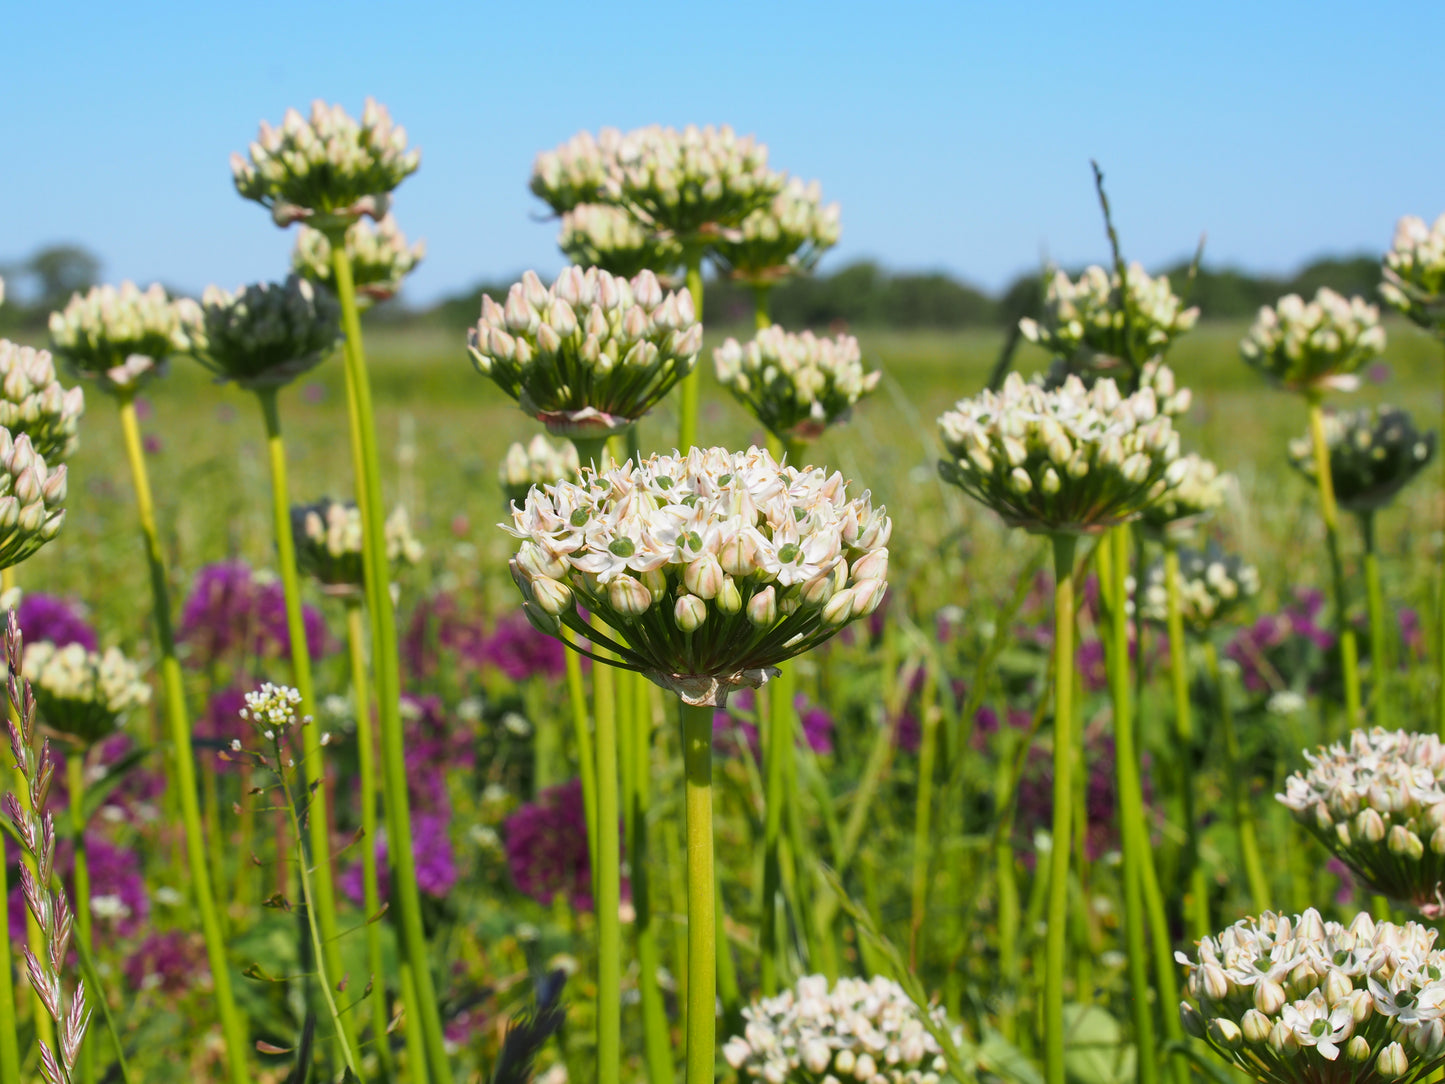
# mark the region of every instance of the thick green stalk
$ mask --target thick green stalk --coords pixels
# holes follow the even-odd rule
[[[1048,1084],[1065,1084],[1065,1042],[1063,1012],[1068,916],[1073,772],[1075,758],[1072,719],[1074,612],[1073,569],[1076,540],[1073,535],[1053,535],[1055,576],[1055,723],[1053,741],[1053,790],[1052,845],[1049,857],[1048,892],[1044,975],[1043,1026],[1045,1053],[1045,1079]]]
[[[381,907],[376,852],[378,833],[376,768],[366,661],[364,619],[359,598],[349,597],[345,601],[349,656],[356,720],[356,738],[359,775],[358,779],[362,838],[362,866],[363,902],[366,918],[365,936],[371,991],[368,997],[374,1043],[384,1078],[390,1079],[396,1074],[388,1031],[389,1015],[386,991],[386,972],[379,924]]]
[[[781,888],[781,848],[796,728],[793,694],[795,670],[785,662],[778,677],[765,687],[768,698],[768,710],[765,753],[766,791],[764,811],[764,859],[760,940],[760,991],[764,997],[774,996],[780,989],[780,972],[783,968],[782,947],[778,919]]]
[[[1261,858],[1253,819],[1247,806],[1238,738],[1235,728],[1229,689],[1222,675],[1216,648],[1212,641],[1206,640],[1204,644],[1208,671],[1220,703],[1220,718],[1226,761],[1225,767],[1230,811],[1236,832],[1252,905],[1256,914],[1263,913],[1270,905],[1268,883]]]
[[[332,237],[332,265],[345,336],[344,359],[358,504],[363,522],[363,558],[367,605],[373,627],[373,660],[381,740],[380,744],[393,897],[397,905],[401,949],[411,969],[420,1021],[408,1019],[408,1028],[419,1023],[425,1040],[430,1077],[440,1084],[451,1084],[452,1078],[431,970],[415,870],[400,705],[399,659],[394,611],[390,591],[379,462],[376,447],[376,429],[350,259],[342,237]]]
[[[1338,516],[1320,398],[1312,394],[1307,400],[1309,421],[1313,446],[1321,515],[1325,527],[1327,548],[1333,583],[1336,623],[1343,675],[1346,706],[1346,732],[1362,723],[1360,684],[1359,680],[1356,637],[1348,612],[1348,593],[1340,548]]]
[[[150,574],[154,608],[155,632],[160,653],[166,715],[184,832],[189,879],[201,921],[213,983],[212,994],[225,1037],[229,1077],[233,1084],[248,1084],[246,1027],[235,1003],[222,928],[213,893],[199,809],[190,725],[179,660],[176,654],[169,599],[169,586],[133,397],[119,399],[121,427],[135,491],[138,515]]]
[[[621,1049],[620,1044],[621,975],[619,795],[618,790],[618,750],[615,689],[616,672],[610,665],[594,664],[593,676],[597,766],[597,828],[598,862],[594,869],[598,939],[597,1073],[598,1084],[616,1084],[620,1078]]]
[[[686,1081],[695,1084],[714,1080],[716,1028],[716,973],[715,890],[712,811],[712,707],[684,704],[680,705],[684,769],[687,846],[688,930],[686,1041]]]
[[[1366,581],[1371,657],[1373,724],[1388,729],[1392,728],[1394,711],[1391,702],[1390,679],[1393,672],[1393,661],[1386,630],[1386,618],[1375,532],[1375,512],[1367,511],[1358,515],[1364,546],[1364,568]]]
[[[919,703],[921,725],[912,862],[909,968],[916,972],[918,968],[927,901],[928,878],[931,855],[931,822],[934,766],[936,757],[938,728],[941,712],[935,702],[938,691],[938,676],[934,666],[928,667]]]
[[[78,942],[88,950],[92,948],[91,886],[85,837],[85,816],[84,809],[85,787],[84,763],[86,750],[82,747],[74,747],[67,751],[66,768],[74,852],[73,878],[74,890],[75,935]],[[95,1066],[93,1046],[88,1032],[80,1050],[79,1076],[83,1084],[91,1084],[95,1079]],[[96,1002],[104,996],[103,991],[93,988],[89,993]]]
[[[649,1084],[673,1084],[674,1068],[665,1002],[657,979],[660,959],[652,917],[652,870],[647,819],[650,808],[652,762],[650,705],[646,680],[639,675],[629,675],[633,694],[630,714],[631,736],[629,747],[631,760],[630,829],[628,839],[640,997],[644,1029],[644,1052]]]
[[[680,381],[679,422],[678,449],[684,456],[697,442],[700,393],[701,366],[695,366],[693,370]],[[687,254],[686,285],[691,295],[699,323],[703,318],[703,281],[701,272],[703,251],[700,247],[690,247]]]
[[[772,284],[763,283],[753,286],[755,328],[761,330],[771,326],[772,322],[770,314],[770,297],[772,289]]]
[[[1208,887],[1199,856],[1193,756],[1195,744],[1190,697],[1187,649],[1182,616],[1178,547],[1173,540],[1165,540],[1164,565],[1167,602],[1167,626],[1170,674],[1175,710],[1175,776],[1179,794],[1186,839],[1182,859],[1189,891],[1188,923],[1192,936],[1198,940],[1213,933],[1209,912]]]

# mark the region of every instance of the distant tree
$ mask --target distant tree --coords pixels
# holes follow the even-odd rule
[[[21,268],[23,274],[31,279],[32,288],[29,292],[32,307],[46,313],[64,306],[73,293],[87,290],[98,281],[101,264],[99,259],[85,247],[72,244],[58,244],[44,247],[31,256]]]

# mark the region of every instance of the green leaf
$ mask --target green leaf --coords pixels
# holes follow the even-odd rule
[[[1064,1006],[1065,1070],[1069,1080],[1079,1084],[1126,1084],[1135,1078],[1135,1050],[1125,1042],[1122,1027],[1108,1012],[1099,1006],[1071,1003]]]

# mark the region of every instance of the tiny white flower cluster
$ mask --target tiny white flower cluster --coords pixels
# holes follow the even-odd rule
[[[940,475],[998,513],[1008,524],[1045,534],[1091,533],[1134,519],[1182,479],[1186,467],[1179,459],[1179,437],[1169,418],[1158,413],[1156,393],[1149,387],[1124,398],[1112,379],[1101,378],[1089,389],[1073,374],[1056,391],[1029,384],[1012,372],[998,394],[988,390],[939,417],[941,439],[950,457],[939,462]]]
[[[78,643],[60,647],[48,641],[37,641],[26,645],[21,669],[33,688],[41,720],[51,729],[68,736],[88,747],[113,733],[129,710],[149,703],[151,688],[141,677],[140,668],[114,646],[101,653],[90,651]]]
[[[936,1084],[947,1074],[947,1065],[937,1040],[924,1023],[918,1008],[897,983],[881,976],[868,980],[844,976],[830,990],[826,976],[814,975],[801,978],[795,987],[743,1009],[744,1031],[725,1042],[722,1054],[741,1080],[777,1084],[805,1081],[835,1084],[850,1080],[866,1084]],[[957,1045],[963,1041],[962,1029],[950,1022],[941,1006],[929,1011],[933,1025],[947,1030]]]
[[[57,536],[64,522],[68,471],[64,464],[49,469],[43,458],[34,452],[29,438],[23,433],[13,438],[9,430],[0,428],[0,568],[13,566],[31,555]]]
[[[1184,465],[1178,480],[1161,498],[1147,507],[1141,520],[1146,529],[1157,535],[1179,535],[1189,531],[1223,504],[1229,476],[1221,473],[1213,462],[1191,452],[1178,461]]]
[[[580,266],[595,266],[616,276],[631,278],[646,270],[663,275],[673,272],[683,263],[683,247],[673,240],[655,237],[625,209],[605,204],[581,204],[563,213],[558,240],[559,247],[572,262]]]
[[[1274,307],[1264,306],[1239,347],[1244,361],[1274,384],[1285,389],[1315,394],[1327,388],[1349,392],[1358,386],[1357,371],[1385,349],[1386,333],[1379,323],[1379,309],[1357,297],[1348,299],[1324,286],[1308,304],[1296,293],[1280,298]]]
[[[745,345],[730,337],[713,352],[717,378],[771,432],[783,440],[814,440],[832,425],[847,419],[854,404],[876,388],[882,372],[865,372],[857,339],[845,334],[834,339],[818,338],[809,330],[796,335],[775,325],[759,330],[753,340]]]
[[[1186,627],[1197,633],[1205,632],[1227,616],[1246,600],[1258,594],[1260,583],[1259,571],[1237,555],[1226,555],[1213,542],[1202,552],[1182,547],[1178,550],[1180,610]],[[1167,620],[1168,606],[1166,574],[1163,562],[1159,560],[1146,571],[1140,614],[1147,620],[1163,624]]]
[[[373,225],[365,219],[359,219],[346,229],[343,242],[350,260],[354,286],[359,300],[382,301],[391,298],[399,291],[404,280],[425,257],[426,247],[424,240],[410,246],[392,214],[388,213]],[[333,250],[327,235],[319,230],[304,226],[299,232],[291,260],[294,273],[334,291]]]
[[[314,504],[292,506],[292,520],[298,568],[318,581],[327,593],[343,597],[353,596],[363,584],[363,523],[356,504],[324,498]],[[409,519],[404,506],[397,506],[385,523],[387,557],[392,566],[416,566],[424,555],[424,548],[411,531]]]
[[[475,366],[559,436],[604,436],[625,428],[647,413],[694,365],[703,338],[691,295],[686,289],[665,294],[655,274],[645,270],[630,281],[598,269],[565,268],[549,290],[530,270],[510,290],[504,306],[483,295],[481,319],[468,334],[468,349]]]
[[[201,319],[199,306],[191,299],[171,300],[158,283],[142,291],[128,280],[117,289],[108,285],[92,287],[85,295],[74,294],[64,310],[50,314],[49,325],[52,351],[69,365],[75,375],[96,379],[103,390],[110,394],[131,395],[151,378],[164,374],[164,363],[170,355],[188,351]]]
[[[793,177],[768,206],[754,211],[741,222],[738,239],[722,238],[713,243],[713,252],[736,279],[762,286],[812,270],[824,253],[837,244],[841,236],[840,207],[837,203],[823,205],[820,185],[817,181],[807,184]]]
[[[1383,277],[1380,292],[1386,303],[1404,314],[1418,325],[1439,335],[1445,334],[1445,213],[1429,226],[1418,216],[1404,216],[1398,222],[1391,249],[1383,259]]]
[[[340,106],[314,101],[309,118],[294,109],[288,109],[279,128],[262,121],[257,140],[249,144],[249,160],[236,153],[230,157],[236,191],[270,209],[275,222],[283,227],[298,221],[338,234],[359,217],[382,218],[388,211],[391,192],[420,165],[420,151],[408,149],[405,128],[394,125],[387,109],[368,97],[359,123]]]
[[[567,440],[555,445],[542,434],[536,434],[528,444],[512,443],[499,467],[499,479],[508,503],[524,501],[531,486],[554,484],[562,480],[576,480],[580,466],[576,448]]]
[[[300,692],[293,687],[276,685],[266,682],[258,689],[245,694],[245,707],[239,710],[240,717],[252,723],[262,731],[267,740],[273,740],[277,731],[283,732],[296,722],[301,700]]]
[[[17,435],[22,433],[29,437],[35,451],[50,463],[58,465],[73,454],[78,444],[78,423],[84,412],[84,394],[81,388],[64,389],[58,381],[51,354],[45,350],[19,345],[8,340],[0,340],[0,425]]]
[[[1445,878],[1445,747],[1436,735],[1374,729],[1352,731],[1346,744],[1335,743],[1313,754],[1306,752],[1307,772],[1293,774],[1286,782],[1286,792],[1276,798],[1372,889],[1433,919],[1445,912],[1442,883]]]
[[[686,456],[662,455],[600,471],[584,465],[578,481],[535,487],[504,529],[523,542],[510,567],[524,598],[524,611],[540,630],[564,639],[563,627],[616,653],[624,667],[635,669],[694,704],[723,704],[732,688],[761,685],[780,662],[817,646],[849,621],[872,614],[885,594],[891,524],[884,508],[873,509],[868,492],[849,501],[842,475],[778,464],[765,450],[691,449]],[[579,605],[619,634],[620,643],[581,620]]]
[[[231,381],[248,390],[273,389],[286,384],[321,362],[341,337],[339,304],[331,293],[318,289],[305,279],[292,274],[282,283],[260,283],[241,287],[234,294],[212,285],[202,294],[202,325],[193,335],[192,355],[222,382]]]
[[[1346,927],[1310,909],[1294,917],[1265,912],[1200,941],[1195,960],[1176,952],[1176,960],[1189,969],[1186,990],[1196,1004],[1180,1003],[1184,1027],[1253,1079],[1276,1084],[1352,1084],[1425,1079],[1445,1061],[1445,953],[1434,947],[1436,931],[1412,922],[1402,925],[1375,921],[1363,911]]]
[[[554,150],[539,153],[535,159],[529,186],[531,191],[546,202],[556,214],[560,215],[586,204],[597,204],[601,198],[606,179],[613,168],[622,133],[614,128],[603,128],[595,138],[587,131],[580,132]]]
[[[1043,320],[1021,319],[1019,326],[1024,337],[1079,368],[1105,370],[1122,365],[1139,366],[1167,350],[1174,340],[1195,326],[1200,312],[1197,307],[1186,308],[1171,288],[1167,276],[1150,277],[1137,262],[1127,267],[1127,321],[1117,273],[1096,265],[1087,268],[1076,283],[1061,270],[1056,270],[1045,288]]]
[[[1339,506],[1349,511],[1366,512],[1382,509],[1430,462],[1436,449],[1436,432],[1419,433],[1407,411],[1388,406],[1324,414],[1323,423],[1334,493]],[[1291,440],[1288,449],[1290,463],[1310,481],[1318,483],[1313,440],[1308,436]]]

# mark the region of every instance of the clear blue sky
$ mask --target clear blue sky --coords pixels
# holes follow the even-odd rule
[[[54,241],[80,241],[102,256],[106,279],[162,280],[189,291],[281,275],[292,240],[231,188],[228,153],[245,148],[260,122],[320,96],[357,111],[368,93],[387,104],[423,152],[422,169],[399,189],[395,209],[408,236],[427,238],[430,254],[409,288],[417,302],[533,267],[552,273],[563,263],[525,183],[534,154],[587,127],[726,122],[767,142],[774,166],[814,179],[843,207],[844,236],[830,263],[870,256],[893,268],[942,269],[994,289],[1047,255],[1071,265],[1106,255],[1087,160],[1103,164],[1127,254],[1152,266],[1184,256],[1207,230],[1210,263],[1284,272],[1319,254],[1382,250],[1400,214],[1445,211],[1439,48],[1445,37],[1445,3],[1431,2],[985,3],[942,2],[724,3],[267,3],[12,3],[4,13],[6,99],[0,110],[0,264]]]

